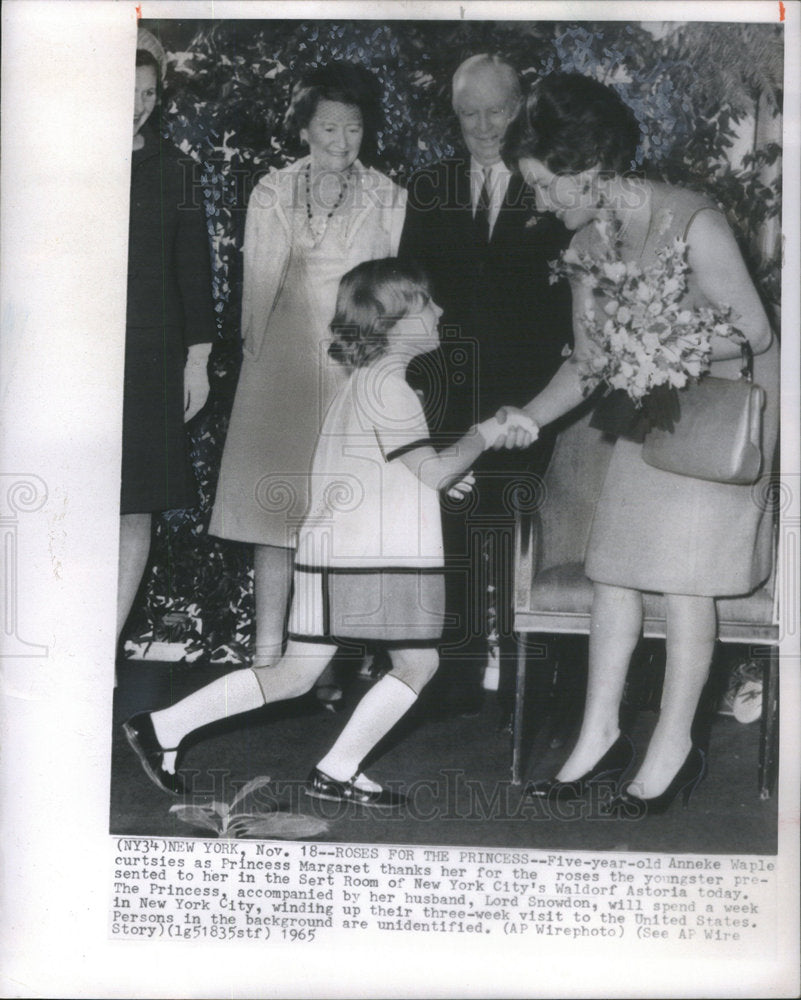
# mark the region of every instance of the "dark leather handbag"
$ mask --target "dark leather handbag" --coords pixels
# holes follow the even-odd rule
[[[678,392],[679,416],[672,430],[655,427],[648,432],[642,445],[642,458],[649,465],[672,473],[715,482],[746,485],[755,482],[762,468],[761,432],[763,411],[766,399],[764,390],[753,383],[753,358],[750,346],[745,341],[742,346],[743,364],[740,379],[732,380],[707,376]]]

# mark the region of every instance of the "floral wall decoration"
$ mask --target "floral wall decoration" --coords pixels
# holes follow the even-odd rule
[[[168,55],[167,87],[162,116],[162,131],[195,162],[190,182],[192,196],[202,200],[207,215],[218,335],[211,357],[212,392],[206,408],[190,425],[193,458],[202,500],[196,509],[168,512],[155,519],[151,564],[126,634],[128,655],[144,655],[152,644],[169,641],[185,658],[247,663],[252,641],[252,576],[250,547],[209,537],[207,527],[240,361],[241,246],[248,195],[258,177],[302,153],[282,124],[292,85],[302,68],[339,58],[366,65],[381,79],[384,121],[378,140],[376,165],[402,184],[413,170],[455,152],[461,141],[450,103],[450,78],[459,63],[473,53],[491,51],[509,58],[526,83],[552,71],[578,71],[614,86],[633,110],[642,131],[635,166],[669,180],[688,184],[713,196],[727,213],[765,301],[779,328],[783,37],[781,25],[595,22],[343,21],[214,21],[150,20],[142,24],[159,37]]]

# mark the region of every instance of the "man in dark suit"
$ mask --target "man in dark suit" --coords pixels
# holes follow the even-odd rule
[[[497,56],[475,55],[460,65],[453,77],[453,106],[459,121],[467,153],[417,171],[410,180],[406,219],[399,254],[422,263],[430,276],[434,299],[444,310],[441,322],[442,348],[411,373],[427,397],[427,415],[441,442],[453,439],[472,423],[492,416],[502,404],[523,405],[545,386],[563,360],[572,343],[569,290],[549,283],[548,263],[568,244],[569,235],[554,215],[537,213],[534,192],[506,168],[499,153],[504,133],[521,100],[520,82],[514,69]],[[524,452],[488,452],[476,466],[476,487],[459,512],[446,497],[443,510],[451,619],[442,649],[443,676],[452,708],[471,715],[480,705],[488,634],[501,636],[501,691],[503,708],[513,654],[511,638],[511,540],[515,502],[536,502],[538,474],[542,472],[550,452],[548,434]]]

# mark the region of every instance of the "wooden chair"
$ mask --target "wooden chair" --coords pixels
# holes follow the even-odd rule
[[[612,451],[611,441],[589,425],[590,412],[585,412],[560,432],[545,477],[538,510],[518,515],[515,536],[514,595],[514,629],[518,643],[517,671],[512,740],[512,783],[521,783],[523,714],[525,693],[528,637],[535,633],[589,633],[593,585],[584,574],[583,567],[594,508]],[[758,781],[761,798],[770,797],[777,771],[778,717],[778,657],[779,625],[776,580],[776,541],[771,578],[748,596],[717,600],[720,642],[754,644],[768,649],[751,651],[763,661],[762,711]],[[663,595],[644,594],[644,637],[665,638],[665,612]]]

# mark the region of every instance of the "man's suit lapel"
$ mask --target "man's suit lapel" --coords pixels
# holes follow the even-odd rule
[[[449,207],[460,210],[464,214],[469,215],[472,219],[472,213],[470,181],[468,162],[461,159],[451,161],[451,179],[449,203]]]
[[[450,188],[447,200],[449,210],[452,214],[452,222],[453,230],[458,236],[463,246],[478,246],[478,242],[473,215],[472,200],[469,166],[469,160],[459,159],[451,162]],[[482,239],[481,245],[485,246]]]
[[[529,192],[531,201],[526,196],[528,192],[520,175],[513,173],[510,178],[505,197],[490,238],[490,246],[503,239],[504,234],[522,229],[525,224],[524,220],[534,215],[533,192]],[[528,207],[532,211],[525,211]]]

